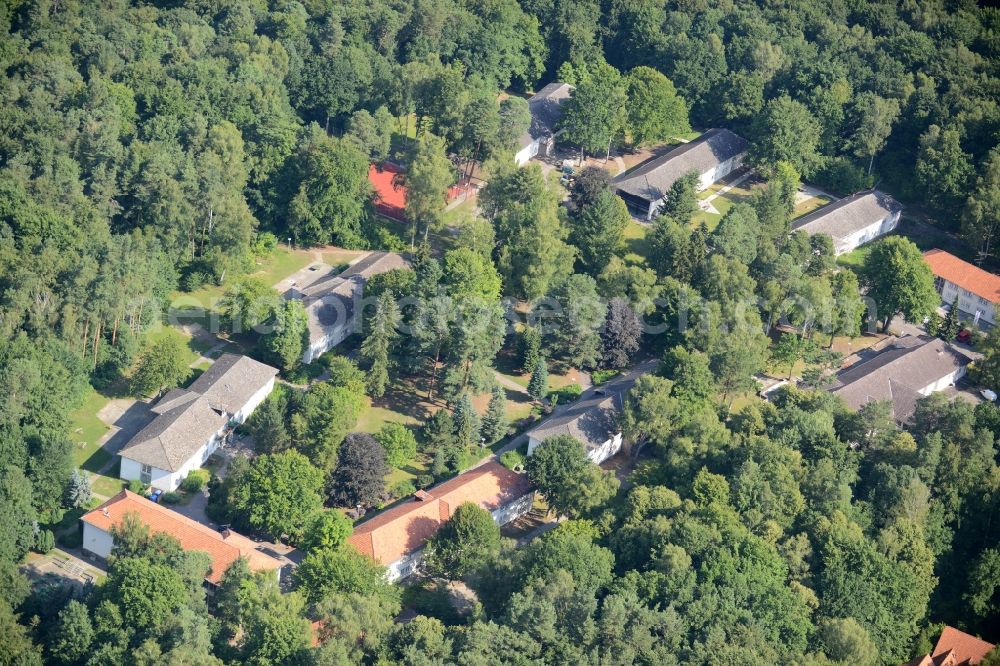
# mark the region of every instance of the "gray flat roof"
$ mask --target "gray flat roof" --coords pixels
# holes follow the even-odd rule
[[[649,160],[631,171],[616,177],[612,184],[616,190],[650,202],[656,202],[663,198],[673,184],[680,178],[690,172],[702,173],[746,151],[749,142],[725,128],[715,128],[707,131],[698,138],[680,146],[659,157]]]
[[[870,190],[857,193],[823,207],[794,221],[792,225],[792,230],[801,230],[809,234],[827,234],[837,241],[882,220],[888,216],[902,210],[902,206],[890,196],[877,190]]]

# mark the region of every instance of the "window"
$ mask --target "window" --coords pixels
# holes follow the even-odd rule
[[[147,485],[151,483],[151,475],[152,469],[151,465],[141,464],[140,471],[140,480],[142,483]]]

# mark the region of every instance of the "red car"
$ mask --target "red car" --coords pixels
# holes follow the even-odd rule
[[[972,340],[972,336],[970,331],[964,328],[957,336],[957,340],[962,343],[967,344],[971,344]]]

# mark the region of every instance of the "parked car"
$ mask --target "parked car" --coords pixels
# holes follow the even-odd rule
[[[973,342],[972,333],[967,329],[962,329],[956,337],[957,341],[971,346]]]

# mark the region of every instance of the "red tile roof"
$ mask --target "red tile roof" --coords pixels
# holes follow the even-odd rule
[[[112,526],[120,523],[127,513],[137,514],[141,521],[149,526],[151,532],[161,532],[169,534],[178,540],[184,550],[195,550],[207,552],[212,560],[211,570],[206,579],[210,582],[217,584],[229,566],[242,555],[248,558],[250,567],[253,571],[276,570],[281,568],[281,562],[257,550],[254,541],[231,530],[224,534],[133,493],[126,489],[83,516],[81,520],[109,533]]]
[[[934,274],[992,303],[1000,303],[1000,276],[990,273],[951,254],[939,249],[933,249],[924,253],[924,258]]]
[[[945,626],[931,655],[926,655],[909,662],[903,666],[975,666],[996,646],[949,626]]]
[[[466,502],[471,502],[491,511],[506,505],[528,493],[532,487],[524,475],[518,474],[495,462],[488,462],[425,491],[420,499],[414,497],[358,525],[347,542],[360,552],[388,565],[421,548],[451,516],[457,507]]]

